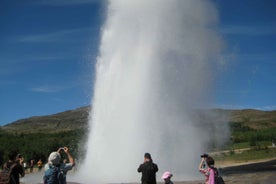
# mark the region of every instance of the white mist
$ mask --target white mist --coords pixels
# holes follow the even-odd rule
[[[97,60],[95,85],[90,124],[90,131],[87,148],[87,156],[80,173],[84,183],[107,183],[140,182],[141,173],[137,173],[138,166],[143,160],[144,152],[151,152],[154,162],[159,165],[158,180],[164,171],[169,170],[174,174],[174,180],[187,180],[195,177],[200,159],[200,154],[204,151],[209,140],[208,136],[209,130],[205,130],[203,125],[192,115],[193,109],[205,107],[205,100],[210,90],[213,74],[212,68],[216,63],[221,51],[222,43],[219,36],[215,30],[217,22],[217,13],[215,7],[210,1],[194,0],[109,0],[106,21],[103,27],[100,48],[100,53]]]

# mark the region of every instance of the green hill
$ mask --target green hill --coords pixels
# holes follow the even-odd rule
[[[78,129],[86,129],[88,126],[88,120],[90,108],[90,106],[85,106],[87,107],[83,107],[51,115],[43,116],[37,116],[19,120],[6,125],[1,127],[2,130],[7,132],[14,133],[22,133],[26,134],[31,133],[46,132],[50,133],[59,132],[70,131]]]
[[[47,132],[49,133],[69,131],[80,129],[87,129],[90,109],[91,109],[90,106],[83,107],[72,110],[70,110],[51,115],[43,116],[37,116],[19,120],[6,125],[1,127],[1,130],[12,133],[22,133],[26,134],[30,133]],[[239,123],[241,126],[256,130],[271,128],[276,128],[276,111],[264,111],[251,109],[241,110],[231,110],[217,109],[213,109],[216,113],[217,114],[229,116],[229,122],[234,123]],[[198,113],[198,117],[199,116],[204,116],[203,113]],[[204,120],[204,117],[200,118]]]
[[[89,113],[91,109],[90,106],[87,106],[76,109],[45,116],[39,116],[22,119],[0,127],[0,163],[7,158],[7,154],[9,150],[16,149],[20,151],[27,159],[33,158],[37,161],[40,157],[46,162],[49,152],[56,150],[61,146],[67,146],[72,150],[72,154],[76,157],[82,158],[86,151],[85,141],[87,136]],[[207,111],[197,111],[195,115],[202,121],[207,120],[207,114],[215,114],[212,120],[216,121],[216,117],[220,122],[219,118],[227,116],[229,126],[231,130],[231,136],[228,145],[224,145],[227,147],[246,147],[250,146],[267,147],[267,145],[271,144],[271,140],[276,140],[276,111],[264,111],[248,109],[249,110],[234,110],[215,109]]]
[[[247,110],[226,110],[230,112],[230,121],[233,122],[239,122],[243,124],[243,126],[247,126],[253,129],[257,130],[269,128],[276,128],[276,111],[264,111],[249,109],[245,109]]]

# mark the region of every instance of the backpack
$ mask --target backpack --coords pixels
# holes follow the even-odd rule
[[[65,179],[65,175],[64,175],[62,170],[59,168],[61,167],[50,165],[48,170],[46,170],[43,178],[44,184],[66,184]]]
[[[14,163],[9,167],[7,167],[7,163],[6,162],[3,166],[3,168],[1,172],[0,173],[0,184],[14,184],[16,183],[14,177],[11,175],[13,168],[18,164]]]
[[[216,184],[225,184],[225,183],[223,179],[220,175],[218,169],[214,167],[215,168],[211,168],[214,170],[214,175],[215,179],[214,177],[215,183]]]

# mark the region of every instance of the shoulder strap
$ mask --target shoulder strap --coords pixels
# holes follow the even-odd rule
[[[12,174],[11,174],[14,168],[17,164],[16,163],[12,163],[12,164],[9,168],[8,166],[8,162],[7,162],[3,165],[3,169],[1,173],[1,181],[0,183],[8,183],[15,184],[16,182]]]
[[[214,172],[215,177],[219,176],[219,173],[217,168],[215,167],[211,167],[211,168]]]
[[[3,166],[4,169],[9,169],[11,171],[17,164],[18,163],[13,163],[9,168],[8,166],[8,162],[6,162]]]
[[[57,176],[59,184],[66,184],[65,177],[63,170],[61,167],[58,167],[58,175]]]
[[[44,183],[48,183],[46,182],[60,184],[65,184],[65,181],[63,173],[60,167],[58,166],[50,165],[49,169],[47,171],[46,170],[43,178],[44,182]]]
[[[217,168],[215,167],[210,167],[212,170],[217,171]]]
[[[5,162],[3,166],[3,169],[7,169],[8,168],[7,165],[8,162]]]
[[[17,164],[18,163],[14,163],[10,166],[10,170],[12,170]]]

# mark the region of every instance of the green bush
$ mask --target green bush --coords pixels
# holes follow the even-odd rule
[[[250,143],[251,146],[255,146],[259,141],[271,141],[276,139],[275,132],[276,132],[276,128],[270,128],[258,130],[249,129],[237,128],[237,126],[233,126],[235,127],[234,129],[232,125],[232,135],[231,139],[233,143],[251,142]]]
[[[44,162],[46,162],[49,154],[53,151],[56,151],[60,147],[66,146],[69,147],[71,153],[74,157],[78,157],[79,155],[83,155],[85,150],[83,147],[79,147],[79,143],[85,139],[86,134],[86,130],[73,130],[75,131],[70,131],[55,133],[47,133],[21,134],[13,134],[2,131],[0,131],[0,139],[1,143],[0,146],[0,164],[9,158],[7,156],[10,150],[16,150],[22,154],[26,162],[33,158],[37,162],[39,158]]]

